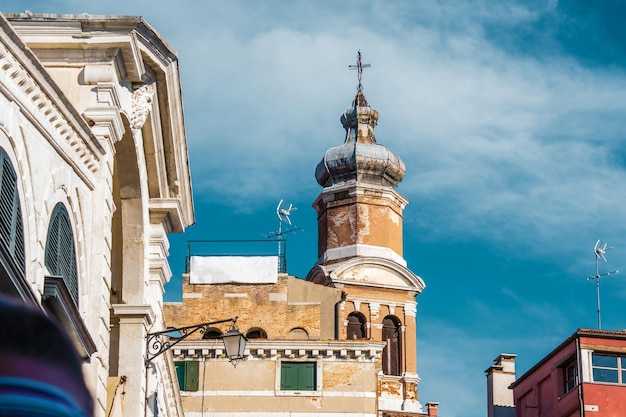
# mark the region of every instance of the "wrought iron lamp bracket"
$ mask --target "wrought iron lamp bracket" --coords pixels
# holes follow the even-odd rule
[[[193,325],[176,328],[170,328],[160,331],[147,334],[146,347],[146,365],[147,367],[152,360],[173,347],[198,331],[202,334],[206,333],[210,326],[224,323],[231,322],[231,329],[236,325],[237,317]],[[175,332],[180,333],[180,336],[173,337],[169,335]]]

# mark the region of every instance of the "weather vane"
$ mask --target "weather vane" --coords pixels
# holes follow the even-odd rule
[[[597,240],[597,241],[594,247],[595,261],[595,275],[587,278],[587,280],[595,280],[596,284],[597,300],[597,313],[598,329],[601,329],[601,319],[600,296],[600,279],[603,277],[619,273],[618,270],[607,272],[603,274],[599,274],[599,260],[601,259],[607,262],[605,255],[605,253],[614,248],[610,247],[607,247],[607,243]]]
[[[371,64],[363,64],[361,59],[362,57],[360,50],[359,49],[357,56],[357,61],[356,65],[349,65],[349,69],[353,70],[357,70],[358,78],[358,88],[357,86],[358,91],[362,91],[363,88],[362,83],[362,77],[363,69],[371,67]]]

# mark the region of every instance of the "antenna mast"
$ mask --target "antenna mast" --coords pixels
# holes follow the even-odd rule
[[[291,222],[290,218],[291,212],[296,211],[298,207],[294,207],[291,203],[288,203],[281,199],[278,204],[276,209],[276,213],[279,220],[278,231],[270,233],[267,237],[276,237],[278,244],[278,268],[279,272],[286,272],[286,242],[283,237],[286,234],[295,232],[302,229],[299,227],[294,227],[283,231],[283,223],[286,222],[291,226]],[[285,243],[285,247],[283,250],[283,241]]]
[[[606,251],[613,249],[612,247],[607,247],[607,243],[598,239],[594,247],[595,261],[595,275],[587,278],[587,280],[595,280],[596,284],[597,300],[597,315],[598,329],[601,329],[601,315],[600,292],[600,279],[603,277],[608,276],[619,273],[618,270],[607,272],[599,275],[599,260],[601,259],[605,262],[607,262],[605,255]]]

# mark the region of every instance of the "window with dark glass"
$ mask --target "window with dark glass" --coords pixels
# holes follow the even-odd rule
[[[281,362],[281,374],[280,389],[286,391],[316,391],[316,362]]]
[[[626,357],[622,357],[614,355],[604,354],[594,354],[592,356],[592,373],[594,382],[606,382],[611,383],[626,384]]]
[[[349,313],[348,319],[347,332],[347,339],[362,339],[366,338],[366,322],[365,318],[362,314],[357,312]]]
[[[563,385],[564,389],[563,392],[567,393],[573,389],[578,385],[578,368],[577,364],[575,360],[568,361],[563,367]]]
[[[401,375],[402,370],[401,369],[401,327],[400,322],[395,316],[388,316],[383,321],[383,325],[382,338],[387,344],[383,350],[383,372],[387,375]]]
[[[252,328],[246,333],[246,337],[249,339],[267,339],[267,335],[266,333],[263,329],[259,328]]]
[[[45,254],[45,264],[50,274],[63,277],[63,281],[75,304],[78,305],[78,278],[75,247],[71,223],[68,213],[63,204],[58,203],[53,210],[48,231]]]
[[[204,339],[221,339],[222,335],[222,333],[219,329],[215,328],[208,328],[206,332],[204,333],[203,338]]]
[[[174,362],[177,375],[179,386],[181,391],[198,391],[199,367],[199,362],[195,361],[178,361]]]

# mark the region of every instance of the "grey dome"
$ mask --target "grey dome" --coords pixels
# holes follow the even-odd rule
[[[403,161],[385,146],[377,143],[375,138],[374,131],[378,118],[378,112],[370,107],[365,99],[362,90],[359,90],[353,102],[352,107],[347,109],[341,117],[341,121],[346,131],[346,138],[343,145],[329,149],[322,160],[317,166],[315,174],[317,182],[324,187],[353,180],[362,183],[390,186],[395,187],[404,177],[406,170]]]

